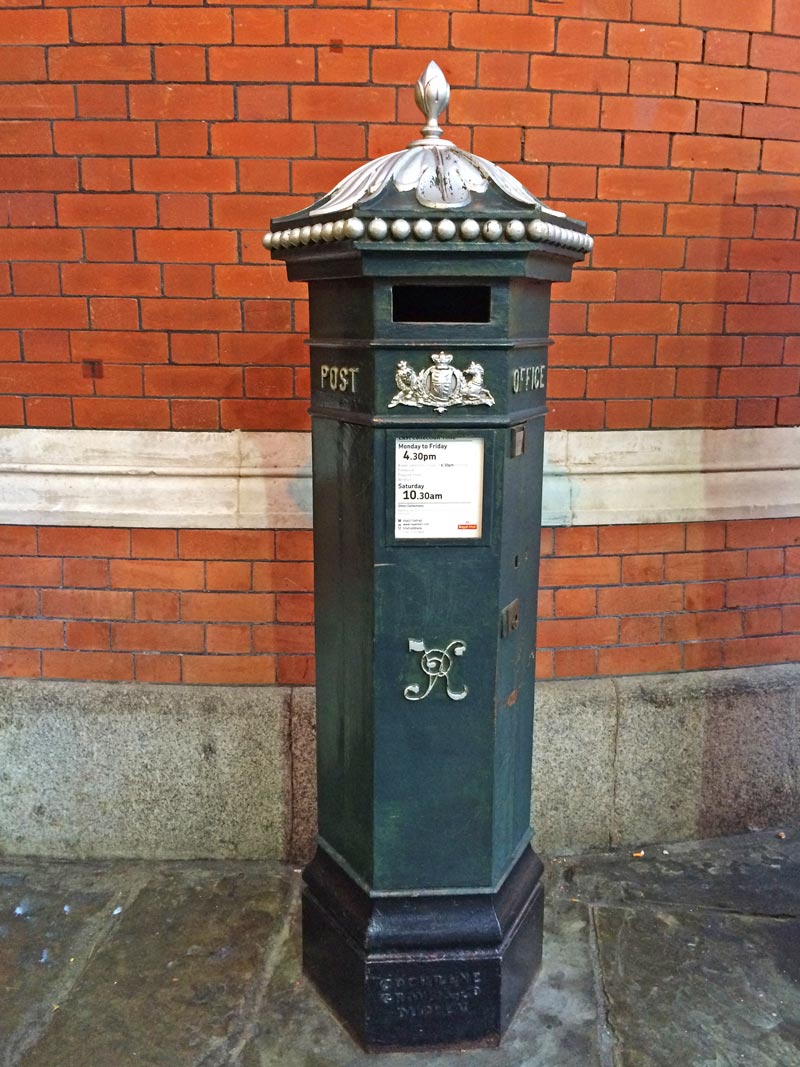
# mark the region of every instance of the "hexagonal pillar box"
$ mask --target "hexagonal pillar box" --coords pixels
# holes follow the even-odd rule
[[[402,150],[363,165],[308,209],[276,220],[264,243],[309,290],[312,401],[317,682],[319,830],[317,853],[304,873],[303,946],[305,971],[345,1025],[367,1049],[498,1042],[540,964],[542,940],[542,864],[531,848],[530,812],[535,640],[550,290],[592,246],[584,225],[546,207],[503,169],[442,139],[438,120],[451,91],[439,67],[431,62],[416,87],[416,99],[427,119],[421,138]]]

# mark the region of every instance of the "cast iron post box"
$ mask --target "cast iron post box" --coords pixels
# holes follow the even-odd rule
[[[405,149],[363,165],[309,209],[275,220],[264,244],[286,263],[289,279],[308,281],[310,305],[317,679],[319,834],[317,853],[304,873],[303,967],[341,1019],[366,1048],[498,1042],[541,961],[542,865],[530,846],[531,767],[535,640],[550,285],[565,280],[592,244],[584,225],[548,208],[501,168],[442,139],[437,119],[449,100],[449,85],[433,62],[417,83],[416,98],[427,119],[421,138]]]

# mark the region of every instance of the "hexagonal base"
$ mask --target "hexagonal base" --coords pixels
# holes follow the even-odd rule
[[[368,1051],[428,1046],[498,1045],[521,999],[539,969],[542,951],[543,888],[541,882],[542,864],[530,848],[526,850],[495,894],[370,897],[321,849],[303,875],[307,883],[303,896],[303,969],[348,1030]]]

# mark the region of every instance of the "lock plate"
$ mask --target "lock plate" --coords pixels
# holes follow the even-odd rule
[[[519,625],[520,605],[519,600],[515,599],[504,608],[502,609],[501,614],[500,626],[501,630],[501,638],[504,638],[517,629]]]
[[[525,429],[524,425],[511,426],[510,437],[510,455],[512,459],[522,455],[525,449]]]

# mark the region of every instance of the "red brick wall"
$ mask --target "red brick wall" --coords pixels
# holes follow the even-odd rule
[[[612,675],[735,667],[800,660],[800,519],[563,528],[544,532],[537,661],[539,677],[571,677],[597,674]]]
[[[259,241],[270,216],[301,206],[369,156],[402,146],[420,126],[410,88],[429,56],[437,56],[454,86],[447,128],[456,140],[504,164],[551,203],[587,220],[598,242],[589,268],[556,290],[551,428],[715,427],[792,425],[800,421],[800,292],[797,209],[800,204],[800,13],[794,0],[457,0],[445,12],[438,0],[147,4],[17,0],[0,9],[0,259],[0,424],[30,426],[299,429],[306,428],[305,287],[287,284],[282,265],[270,265]]]
[[[0,527],[0,673],[13,676],[177,683],[310,684],[314,680],[311,539],[304,531],[200,531]],[[544,531],[537,669],[540,677],[568,677],[708,669],[800,659],[800,519],[556,529]]]
[[[800,122],[800,9],[794,0],[455,0],[376,0],[139,3],[110,0],[14,0],[0,7],[0,426],[169,429],[306,429],[308,388],[305,287],[286,283],[283,265],[271,265],[259,241],[269,219],[307,203],[368,157],[403,146],[421,125],[410,89],[429,57],[437,58],[454,86],[447,128],[454,140],[502,163],[551,204],[587,221],[597,240],[594,254],[569,285],[555,287],[549,427],[581,430],[795,425],[800,422]],[[309,541],[304,533],[23,528],[0,529],[5,556],[0,562],[0,674],[184,682],[308,682],[312,679]],[[672,670],[781,661],[799,656],[798,520],[556,530],[546,534],[538,670],[543,677]]]
[[[310,533],[303,531],[162,530],[0,526],[0,674],[14,676],[121,681],[254,684],[267,683],[303,684],[313,680],[313,571]]]

